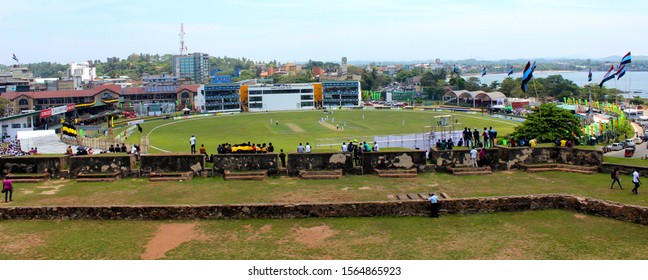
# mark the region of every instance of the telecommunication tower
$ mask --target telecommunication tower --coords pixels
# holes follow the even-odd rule
[[[184,30],[183,23],[181,23],[181,32],[179,33],[180,43],[180,55],[184,55],[186,50],[187,50],[187,46],[185,45],[184,38],[185,34]]]

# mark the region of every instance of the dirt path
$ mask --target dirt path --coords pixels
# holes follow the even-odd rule
[[[147,260],[152,260],[164,257],[167,252],[186,242],[193,240],[202,240],[206,238],[194,230],[197,223],[191,223],[189,224],[162,224],[155,235],[147,244],[144,252],[141,256],[142,259]]]
[[[295,240],[296,242],[308,245],[309,246],[315,246],[322,245],[327,238],[334,236],[338,232],[333,230],[327,225],[323,225],[321,226],[317,226],[309,228],[305,228],[301,227],[293,229],[297,236]]]
[[[291,123],[287,123],[286,126],[292,130],[297,133],[304,133],[305,131],[301,128],[295,124]]]
[[[335,131],[340,130],[335,126],[337,125],[330,124],[332,123],[324,122],[320,122],[320,124],[327,128],[331,129],[332,130],[337,130]]]

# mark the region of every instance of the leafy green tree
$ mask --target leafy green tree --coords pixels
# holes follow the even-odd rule
[[[412,72],[412,71],[407,70],[403,69],[400,69],[395,75],[394,79],[397,81],[402,83],[408,81],[406,80],[414,76]]]
[[[517,138],[527,137],[530,139],[535,138],[542,142],[550,142],[557,138],[562,139],[570,139],[574,137],[580,137],[582,133],[581,126],[581,119],[567,110],[558,107],[552,103],[545,103],[533,109],[533,111],[521,125],[516,127],[513,134]]]
[[[473,91],[480,90],[480,79],[476,77],[469,77],[465,84],[465,89],[469,91]]]
[[[462,90],[466,89],[466,80],[457,75],[453,75],[450,79],[449,81],[449,85],[456,88],[456,90]]]
[[[644,99],[643,99],[639,96],[635,96],[630,100],[630,104],[637,105],[643,105],[644,103]]]

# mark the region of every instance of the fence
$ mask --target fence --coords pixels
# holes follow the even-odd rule
[[[315,149],[341,149],[342,142],[347,143],[352,140],[357,140],[359,143],[365,141],[371,144],[376,141],[380,148],[401,148],[427,150],[431,147],[435,146],[436,140],[451,139],[456,144],[463,135],[461,130],[455,131],[433,132],[426,133],[380,136],[364,136],[351,139],[338,137],[339,138],[329,138],[317,139],[315,143]]]

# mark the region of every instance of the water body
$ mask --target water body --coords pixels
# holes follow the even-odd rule
[[[648,72],[633,72],[627,71],[625,75],[619,80],[610,80],[605,83],[605,86],[611,88],[616,88],[624,92],[626,97],[639,96],[643,98],[648,98]],[[545,78],[551,75],[561,75],[566,79],[572,81],[580,87],[588,83],[587,78],[588,72],[576,72],[554,71],[546,71],[544,72],[534,72],[533,76],[536,78]],[[478,77],[482,83],[489,84],[494,81],[502,82],[508,75],[503,73],[501,74],[488,74],[483,77],[473,75],[472,76]],[[599,84],[606,72],[600,72],[593,72],[592,83]],[[518,72],[511,75],[511,78],[520,78],[522,74]],[[461,76],[466,79],[472,75],[467,76]]]

